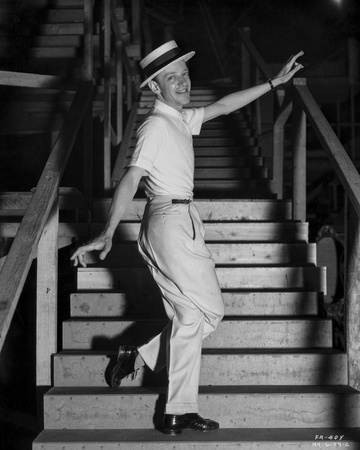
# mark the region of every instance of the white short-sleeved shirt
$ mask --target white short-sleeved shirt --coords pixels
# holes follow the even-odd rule
[[[172,195],[188,197],[193,196],[194,178],[194,156],[192,135],[199,135],[204,117],[204,108],[184,108],[181,113],[175,109],[156,99],[152,110],[137,131],[137,143],[132,157],[129,166],[137,166],[147,170],[144,177],[145,191],[148,197],[163,195]]]

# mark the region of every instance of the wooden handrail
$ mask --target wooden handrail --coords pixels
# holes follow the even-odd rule
[[[294,149],[293,156],[294,160],[293,195],[293,219],[304,221],[306,216],[306,150],[305,146],[306,138],[305,115],[327,156],[346,194],[344,221],[345,237],[344,282],[344,299],[346,307],[345,321],[348,380],[349,386],[359,390],[360,368],[359,320],[360,310],[359,292],[360,286],[360,267],[360,175],[353,162],[320,109],[306,85],[306,80],[302,78],[295,78],[293,83],[294,127]],[[288,111],[282,113],[282,117],[278,122],[279,127],[284,127],[286,119],[290,115]],[[283,148],[278,150],[279,154],[283,154]]]
[[[2,313],[0,317],[0,350],[1,350],[24,284],[44,229],[55,201],[58,197],[59,184],[80,127],[92,96],[93,83],[89,81],[80,82],[79,88],[69,109],[55,144],[48,159],[35,191],[25,214],[0,274],[0,303]]]
[[[104,0],[103,5],[103,12],[104,48],[103,52],[104,56],[104,192],[111,191],[111,144],[119,145],[123,138],[123,105],[126,103],[129,112],[134,99],[138,101],[139,90],[136,84],[136,70],[130,63],[123,40],[119,24],[117,20],[115,0]],[[112,126],[112,82],[111,57],[113,53],[115,54],[116,76],[115,80],[116,94],[116,131]],[[126,93],[125,102],[123,98],[123,86],[126,85]],[[112,49],[112,36],[114,37],[115,45],[115,53]],[[123,69],[125,72],[125,77],[123,77]]]
[[[133,131],[135,126],[135,122],[137,117],[138,103],[139,102],[135,102],[131,110],[128,122],[127,123],[124,135],[117,157],[111,179],[114,186],[121,179],[124,174],[124,170],[126,167],[126,161],[128,154],[129,149]]]
[[[68,80],[58,76],[36,74],[30,73],[25,73],[9,71],[0,71],[0,85],[11,87],[37,88],[48,89],[61,90],[76,91],[78,87],[78,83],[77,83],[72,80]]]
[[[328,157],[356,212],[360,217],[360,177],[359,173],[351,159],[320,109],[306,85],[297,83],[297,78],[294,81],[294,89],[296,97],[300,102],[315,133]]]

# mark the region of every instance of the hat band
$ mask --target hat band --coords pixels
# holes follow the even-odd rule
[[[171,62],[171,60],[176,58],[181,52],[180,48],[178,47],[172,49],[160,56],[143,68],[144,73],[146,77],[149,77],[158,70],[160,69],[167,64]]]

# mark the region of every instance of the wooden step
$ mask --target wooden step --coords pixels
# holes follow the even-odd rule
[[[254,290],[296,290],[326,292],[326,267],[308,267],[217,267],[216,272],[220,285],[222,289]],[[86,268],[79,268],[77,272],[77,288],[80,290],[124,290],[124,292],[144,292],[148,290],[152,291],[156,290],[156,286],[148,269],[146,268],[116,268],[88,267]],[[199,279],[199,284],[203,281]]]
[[[270,180],[264,179],[253,180],[249,179],[225,180],[227,179],[199,180],[195,179],[195,187],[194,189],[195,197],[200,198],[208,198],[210,195],[213,198],[222,198],[224,197],[240,199],[258,199],[275,198],[275,196],[272,192],[271,186],[272,184]]]
[[[240,156],[245,158],[254,157],[260,157],[260,148],[255,146],[249,146],[247,147],[243,147],[240,149],[237,147],[211,147],[197,148],[195,151],[195,161],[199,157],[226,157],[224,158],[233,157],[238,157]]]
[[[265,160],[261,157],[252,157],[252,158],[240,156],[232,157],[228,157],[222,156],[216,157],[212,156],[210,157],[206,156],[202,156],[196,155],[195,162],[195,168],[230,168],[243,167],[246,169],[256,167],[262,167]]]
[[[222,180],[235,180],[235,181],[251,179],[252,181],[255,179],[266,179],[268,175],[268,172],[267,168],[259,167],[254,167],[250,168],[246,167],[217,168],[209,167],[204,168],[202,167],[195,167],[195,183],[199,180],[211,180],[215,179]]]
[[[282,265],[283,266],[308,265],[316,265],[316,244],[294,243],[296,244],[270,243],[209,243],[207,246],[211,253],[214,260],[217,265],[268,266]],[[97,252],[92,252],[87,255],[86,260],[88,264],[100,265],[104,267],[116,267],[121,268],[140,267],[144,267],[145,264],[139,252],[136,244],[114,244],[110,252],[107,256],[106,260],[100,262]]]
[[[42,35],[84,35],[84,23],[52,23],[48,24],[41,25],[39,34]]]
[[[252,223],[242,222],[236,223],[221,223],[221,227],[216,223],[205,223],[205,229],[206,233],[205,238],[207,242],[218,241],[257,242],[306,242],[308,237],[308,224],[304,223],[290,223],[254,222]],[[94,236],[98,235],[103,229],[104,225],[93,223],[88,227],[84,225],[75,224],[61,224],[61,231],[62,235],[75,235],[77,233],[81,236],[87,235]],[[140,227],[140,223],[126,223],[122,222],[117,228],[114,237],[114,242],[131,241],[136,241],[139,235]],[[72,234],[71,229],[75,230]]]
[[[213,138],[222,137],[227,137],[231,136],[238,137],[238,136],[245,137],[252,137],[254,132],[250,129],[243,127],[239,127],[239,128],[235,130],[223,129],[202,129],[200,135],[201,137],[206,138],[215,137]]]
[[[284,450],[288,449],[307,450],[319,448],[345,448],[349,450],[358,450],[360,445],[360,428],[313,428],[289,429],[263,428],[255,429],[221,428],[213,433],[199,433],[187,431],[175,438],[170,438],[157,430],[151,429],[143,429],[85,430],[45,430],[37,437],[33,445],[33,450],[74,450],[98,448],[106,450],[137,450],[146,448],[148,450],[167,450],[171,449],[178,450],[200,449],[209,450]],[[216,418],[213,413],[211,417]]]
[[[214,223],[205,224],[206,232],[206,239],[208,242],[219,241],[255,242],[306,242],[307,236],[307,224],[281,223],[244,223],[232,224],[223,223],[220,229],[218,224]],[[68,222],[61,222],[59,225],[59,238],[67,238],[69,237],[83,240],[101,233],[104,227],[104,223],[94,223],[88,226],[86,223]],[[120,223],[116,230],[113,241],[115,243],[131,241],[136,241],[138,237],[140,229],[140,223],[133,223]],[[14,237],[19,228],[19,223],[0,223],[0,236],[5,237]]]
[[[195,204],[203,221],[207,222],[211,220],[216,221],[268,221],[272,222],[277,220],[285,222],[291,220],[291,202],[287,200],[280,201],[276,200],[238,200],[225,198],[220,200],[208,200],[210,199],[199,200],[195,199]],[[134,199],[123,216],[123,221],[132,221],[141,220],[146,203],[146,199]],[[94,199],[93,206],[93,216],[95,221],[107,221],[107,215],[111,202],[111,198],[105,199]]]
[[[231,137],[209,138],[198,136],[199,137],[193,136],[193,143],[196,153],[196,147],[230,146],[234,146],[236,142],[239,146],[246,145],[257,145],[257,138],[251,137],[237,137],[236,139]]]
[[[47,11],[45,20],[49,23],[64,24],[79,23],[83,23],[84,19],[84,8],[82,7],[80,8],[76,8],[48,9]]]
[[[82,44],[84,38],[80,35],[50,35],[48,36],[38,36],[34,38],[33,42],[33,46],[36,47],[75,47],[79,48]]]
[[[209,350],[203,350],[200,379],[200,385],[205,386],[209,385],[216,386],[234,385],[243,386],[258,385],[262,386],[307,385],[347,385],[347,361],[346,354],[335,350],[283,351],[278,350],[260,351],[217,350],[216,352]],[[75,351],[63,351],[54,356],[54,386],[59,387],[103,387],[110,386],[109,374],[116,363],[117,352]],[[127,379],[122,381],[121,386],[167,386],[167,381],[166,369],[157,374],[153,374],[151,370],[144,368],[138,372],[135,380]],[[324,371],[324,363],[326,359],[326,371]]]
[[[73,59],[80,55],[78,54],[79,50],[74,47],[40,47],[38,48],[34,47],[29,50],[29,53],[32,58],[37,58],[60,59]]]
[[[269,349],[278,348],[285,349],[300,348],[304,349],[317,348],[330,348],[332,344],[332,320],[310,318],[298,319],[277,319],[273,318],[253,319],[239,319],[225,318],[220,324],[216,331],[204,340],[203,349],[219,349],[230,348],[235,349],[246,348]],[[77,320],[63,321],[63,350],[117,350],[119,345],[130,342],[134,345],[142,345],[152,337],[161,332],[167,324],[167,320],[146,319],[132,320],[128,319],[116,320]]]
[[[360,396],[358,392],[348,387],[283,387],[227,387],[200,387],[199,406],[202,416],[218,418],[222,428],[333,428],[335,422],[338,427],[360,427]],[[165,390],[160,388],[123,388],[116,390],[108,388],[53,388],[44,397],[45,429],[112,429],[127,428],[132,429],[145,428],[152,429],[160,425],[165,401]]]
[[[153,317],[157,318],[166,317],[160,293],[147,293],[136,295],[129,295],[119,292],[80,292],[71,294],[71,318],[96,318],[107,317],[118,318],[127,316],[148,318]],[[259,291],[249,292],[222,292],[225,306],[225,313],[227,317],[236,316],[314,316],[318,314],[318,294],[314,292],[263,292]]]

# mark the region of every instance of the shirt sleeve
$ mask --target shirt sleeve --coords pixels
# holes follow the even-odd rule
[[[185,108],[183,111],[183,117],[185,121],[188,125],[193,135],[199,135],[200,133],[203,122],[204,116],[204,107],[199,107],[201,108]]]
[[[151,119],[144,122],[139,128],[136,134],[136,146],[130,161],[129,166],[136,166],[145,169],[149,174],[151,173],[158,154],[160,149],[163,144],[166,131],[164,125],[160,119],[153,116]]]

